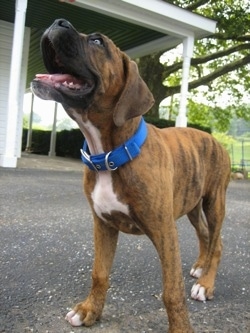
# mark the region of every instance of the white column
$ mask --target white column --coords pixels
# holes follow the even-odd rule
[[[179,113],[178,114],[175,125],[177,127],[186,127],[187,125],[187,118],[186,113],[187,109],[186,108],[187,104],[188,90],[189,72],[191,59],[193,54],[194,38],[193,36],[187,36],[183,41],[183,58],[182,75],[182,79],[180,95]]]
[[[0,158],[0,166],[7,167],[16,167],[17,161],[16,142],[17,144],[17,128],[19,105],[19,96],[20,84],[21,70],[22,56],[24,35],[25,23],[26,12],[27,6],[27,0],[16,0],[16,8],[14,29],[13,38],[11,61],[10,74],[9,86],[8,99],[7,122],[6,139],[4,153]]]
[[[55,103],[54,114],[53,126],[52,129],[50,143],[50,150],[48,155],[51,157],[56,155],[55,146],[56,148],[56,129],[57,117],[57,113],[58,103]]]
[[[34,103],[34,95],[32,92],[31,99],[31,105],[29,121],[29,127],[27,135],[27,140],[26,147],[25,151],[29,153],[33,150],[31,149],[32,143],[32,129],[33,121],[34,109],[33,111]]]

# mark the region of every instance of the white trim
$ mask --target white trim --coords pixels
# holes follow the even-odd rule
[[[10,77],[9,83],[7,119],[6,128],[6,134],[5,145],[3,155],[0,155],[0,166],[7,167],[16,167],[18,155],[17,150],[17,143],[20,147],[20,134],[18,130],[18,118],[20,107],[20,85],[22,57],[24,36],[25,26],[25,21],[27,4],[27,0],[16,0],[16,9],[14,31],[13,35],[12,52],[11,58]]]
[[[160,16],[159,18],[163,17],[165,22],[167,21],[172,22],[175,26],[177,24],[185,29],[187,28],[189,31],[193,31],[197,37],[203,33],[207,34],[208,32],[213,33],[215,30],[216,22],[212,20],[197,14],[191,12],[174,5],[165,2],[161,0],[122,0],[122,1],[134,6],[140,8],[140,10],[148,11],[150,17],[154,13]]]
[[[172,36],[167,36],[160,38],[151,42],[146,43],[140,46],[125,50],[126,54],[127,54],[132,58],[138,58],[147,55],[151,53],[158,52],[165,49],[166,50],[176,46],[181,43],[182,43],[182,40]]]
[[[157,31],[167,34],[170,34],[179,38],[189,36],[190,34],[194,34],[196,38],[204,37],[214,32],[216,26],[216,22],[212,20],[183,9],[160,0],[109,0],[105,1],[101,0],[77,0],[72,4],[74,5],[94,11],[119,19]]]

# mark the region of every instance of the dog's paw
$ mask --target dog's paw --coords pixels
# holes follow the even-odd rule
[[[71,312],[68,312],[65,318],[72,326],[82,326],[83,324],[83,323],[80,318],[80,315],[73,310],[69,311]]]
[[[99,303],[100,304],[96,303],[90,301],[90,299],[88,299],[81,303],[79,303],[69,312],[68,312],[65,318],[72,326],[81,326],[83,325],[88,327],[93,325],[96,321],[100,319],[102,311],[103,305]]]
[[[191,298],[199,301],[206,301],[205,287],[204,287],[199,284],[194,284],[191,290]]]
[[[200,278],[202,274],[202,268],[198,267],[192,267],[191,272],[190,270],[190,275],[195,278]]]

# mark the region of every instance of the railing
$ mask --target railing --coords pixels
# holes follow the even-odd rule
[[[233,172],[240,172],[245,176],[243,177],[248,178],[248,174],[250,177],[250,139],[243,139],[241,141],[231,145],[230,155],[231,161],[231,167]]]

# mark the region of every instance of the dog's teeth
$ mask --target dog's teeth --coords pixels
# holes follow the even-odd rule
[[[72,90],[79,90],[83,87],[78,83],[75,84],[73,81],[69,82],[68,82],[65,80],[64,82],[58,83],[59,82],[55,83],[55,87],[58,88],[61,86],[59,85],[63,85],[63,86],[68,88]]]
[[[69,88],[72,89],[76,89],[76,85],[72,82],[71,81],[68,85]]]

